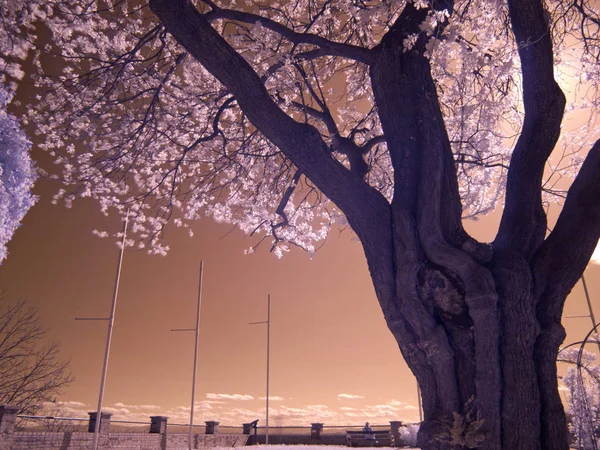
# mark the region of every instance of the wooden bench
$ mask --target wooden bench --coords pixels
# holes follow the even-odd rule
[[[347,446],[353,447],[354,446],[388,446],[392,447],[395,446],[394,438],[390,431],[391,430],[378,430],[367,433],[363,431],[350,430],[346,430],[346,440]]]

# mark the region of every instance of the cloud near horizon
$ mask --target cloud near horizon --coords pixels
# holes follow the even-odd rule
[[[58,401],[56,402],[44,402],[40,414],[42,415],[60,417],[88,417],[88,412],[93,409],[84,403],[77,401]]]
[[[239,400],[243,401],[254,400],[253,396],[245,394],[233,394],[211,393],[207,393],[206,398],[210,400]]]
[[[284,399],[283,397],[277,396],[269,396],[269,400],[272,401],[283,401]],[[266,400],[266,396],[264,397],[259,397],[259,400]]]
[[[327,426],[359,426],[366,421],[374,424],[385,425],[391,420],[401,420],[407,422],[417,421],[416,406],[409,403],[393,399],[379,404],[364,404],[360,401],[353,402],[353,407],[342,406],[337,402],[331,405],[319,404],[311,404],[286,406],[287,398],[273,396],[270,400],[279,399],[270,404],[269,417],[274,426],[299,427],[307,427],[313,422],[323,422]],[[222,427],[240,427],[244,423],[259,419],[259,426],[264,426],[265,406],[260,398],[255,398],[250,395],[209,393],[205,396],[210,399],[196,401],[194,411],[194,423],[201,425],[208,420],[220,421]],[[165,408],[157,405],[147,404],[134,405],[117,402],[103,408],[104,411],[112,413],[113,420],[149,422],[149,417],[155,415],[163,415],[168,417],[168,423],[172,425],[183,425],[189,423],[190,405],[184,405]],[[50,416],[67,417],[88,418],[88,411],[93,411],[94,407],[75,401],[47,403],[45,410]],[[365,397],[348,394],[339,394],[338,399],[359,399]],[[252,400],[256,402],[247,402],[248,407],[237,407],[235,402]]]
[[[340,393],[342,394],[338,394],[337,397],[339,399],[361,399],[365,398],[363,396],[350,394]]]
[[[116,403],[112,405],[114,406],[112,407],[119,408],[124,408],[138,410],[152,410],[161,409],[161,407],[156,405],[128,405],[121,403]]]

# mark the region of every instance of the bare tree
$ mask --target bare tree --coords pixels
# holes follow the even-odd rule
[[[20,407],[19,414],[33,415],[41,409],[44,402],[52,402],[73,379],[68,371],[68,361],[64,361],[59,358],[59,343],[54,341],[44,344],[47,339],[48,329],[44,328],[40,323],[37,309],[27,304],[26,300],[20,300],[11,303],[6,300],[6,296],[3,292],[0,296],[0,403],[14,405]]]
[[[71,408],[67,407],[64,402],[55,401],[50,402],[45,402],[42,409],[37,413],[42,417],[31,420],[32,422],[37,424],[46,430],[52,432],[67,432],[84,431],[88,424],[88,419],[81,419],[76,417]]]

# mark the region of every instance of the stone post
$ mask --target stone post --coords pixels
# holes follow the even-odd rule
[[[311,440],[320,440],[321,438],[321,434],[323,427],[324,423],[311,423]]]
[[[390,421],[390,431],[391,435],[393,438],[394,442],[393,446],[397,447],[402,445],[400,433],[400,428],[402,425],[402,421]]]
[[[15,406],[5,405],[0,405],[0,450],[10,450],[12,446],[12,441],[17,415],[19,408]]]
[[[151,416],[150,433],[153,433],[166,434],[167,430],[167,423],[168,417],[166,416]]]
[[[99,433],[104,434],[109,433],[111,416],[113,415],[110,413],[102,412],[101,415]],[[88,432],[95,433],[95,427],[97,416],[97,411],[87,413],[91,416],[89,419]]]
[[[220,422],[214,421],[205,421],[206,428],[205,429],[205,434],[218,434],[218,426]]]

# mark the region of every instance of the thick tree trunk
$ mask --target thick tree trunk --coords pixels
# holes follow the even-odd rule
[[[403,41],[420,26],[423,13],[408,6],[377,48],[371,66],[371,81],[394,169],[395,192],[391,206],[394,243],[395,298],[404,321],[388,319],[388,324],[421,387],[425,417],[418,439],[422,449],[475,448],[501,450],[564,450],[568,449],[566,423],[556,380],[556,356],[564,335],[559,319],[566,296],[582,272],[598,235],[598,226],[578,244],[586,250],[577,261],[585,265],[571,268],[561,284],[557,278],[546,285],[550,271],[536,257],[543,253],[546,219],[541,204],[541,182],[544,163],[556,143],[565,100],[552,77],[551,43],[545,39],[520,51],[526,74],[526,120],[510,166],[507,204],[499,234],[493,246],[481,245],[467,236],[460,223],[460,206],[454,164],[427,58],[423,56],[426,38],[420,38],[412,49],[403,48]],[[541,3],[513,1],[511,5],[518,40],[544,31]],[[374,274],[378,255],[365,246],[365,253]],[[384,313],[392,301],[380,297]],[[589,204],[590,211],[598,210],[596,199]],[[522,25],[525,16],[531,16],[531,24]],[[599,185],[592,182],[588,197]],[[588,166],[598,168],[592,157]],[[364,242],[360,227],[353,225]],[[452,7],[443,1],[439,8]]]
[[[465,275],[456,273],[456,266],[445,267],[424,260],[411,266],[403,265],[398,272],[397,284],[404,286],[390,303],[398,304],[407,321],[388,320],[388,326],[396,338],[403,354],[418,380],[422,393],[425,417],[419,435],[419,447],[425,450],[460,449],[475,448],[505,450],[566,450],[568,446],[565,415],[559,398],[556,377],[556,356],[564,335],[560,325],[548,329],[540,327],[535,305],[539,304],[531,267],[519,255],[506,251],[496,251],[488,263],[476,265],[475,276],[486,272],[493,280],[497,299],[495,312],[486,307],[484,315],[466,301],[466,293],[474,289],[464,283]],[[491,361],[497,361],[500,376],[498,384],[487,378],[489,371],[478,367],[481,361],[486,365]],[[490,322],[490,313],[498,327],[489,330],[484,340],[477,339],[477,328]],[[481,345],[487,353],[488,360],[478,359]],[[370,264],[379,255],[366,253]],[[396,249],[406,259],[405,249],[399,245]],[[462,271],[467,272],[473,267],[464,267]],[[494,342],[495,348],[490,349],[490,342]]]

